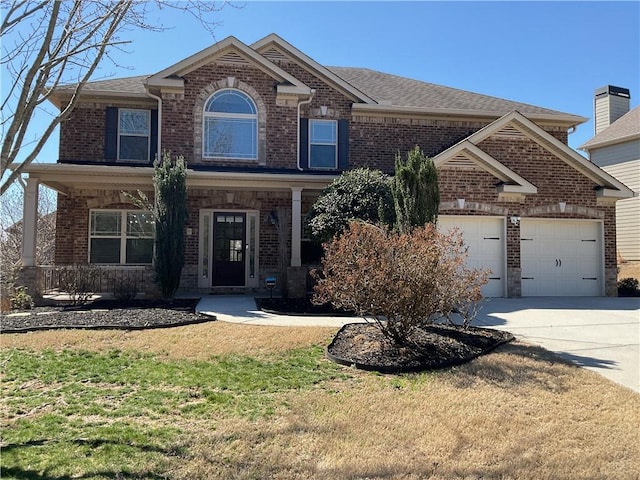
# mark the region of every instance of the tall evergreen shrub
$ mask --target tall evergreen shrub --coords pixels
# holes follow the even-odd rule
[[[154,212],[155,224],[155,239],[154,266],[164,299],[172,299],[179,286],[181,273],[184,265],[184,251],[185,247],[184,228],[187,217],[186,195],[186,164],[183,156],[176,157],[175,162],[171,160],[170,154],[165,152],[161,161],[156,161],[153,181],[155,194]]]
[[[425,156],[420,147],[418,146],[408,152],[407,162],[404,162],[400,154],[396,155],[395,164],[395,175],[391,183],[391,189],[394,202],[396,217],[396,227],[402,233],[409,233],[413,228],[436,222],[440,200],[437,171],[435,165],[431,159]]]

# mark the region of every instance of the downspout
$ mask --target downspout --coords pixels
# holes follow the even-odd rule
[[[302,105],[311,103],[316,92],[316,89],[311,89],[309,99],[301,101],[297,104],[297,169],[300,171],[304,171],[300,164],[300,123],[301,107]]]
[[[160,159],[162,154],[161,149],[161,137],[162,115],[162,98],[149,92],[148,87],[145,90],[146,95],[154,99],[158,102],[158,113],[157,124],[158,122],[157,129],[158,130],[157,137],[157,145],[156,154],[158,159]]]

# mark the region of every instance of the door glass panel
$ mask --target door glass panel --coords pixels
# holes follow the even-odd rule
[[[209,249],[210,227],[210,214],[206,214],[203,219],[202,246],[202,252],[203,250],[202,259],[202,275],[205,279],[209,277],[209,268],[210,254]]]
[[[213,286],[240,286],[245,285],[245,239],[246,235],[245,222],[245,215],[222,213],[216,213],[213,237],[214,250],[213,253]]]
[[[255,278],[255,261],[256,243],[255,239],[256,231],[256,217],[252,215],[249,220],[249,272],[250,278]]]

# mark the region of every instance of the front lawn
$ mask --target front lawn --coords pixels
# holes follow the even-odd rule
[[[636,478],[640,457],[640,396],[587,370],[571,366],[543,349],[518,343],[501,346],[495,352],[458,367],[431,373],[385,376],[342,367],[326,360],[323,351],[336,329],[239,326],[216,322],[155,331],[51,331],[1,336],[2,381],[2,478],[67,479],[147,478],[192,479],[328,479],[577,478]]]

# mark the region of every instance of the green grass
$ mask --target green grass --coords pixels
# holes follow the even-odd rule
[[[213,358],[209,361],[165,360],[149,355],[118,351],[95,353],[83,351],[35,352],[15,349],[3,351],[0,357],[2,368],[2,478],[64,479],[79,476],[83,478],[159,478],[152,472],[164,472],[171,458],[183,455],[190,425],[197,421],[208,422],[213,430],[217,418],[241,417],[250,421],[271,416],[280,408],[286,408],[286,393],[308,390],[341,375],[338,367],[322,359],[322,351],[318,346],[291,351],[263,361],[237,355]]]

